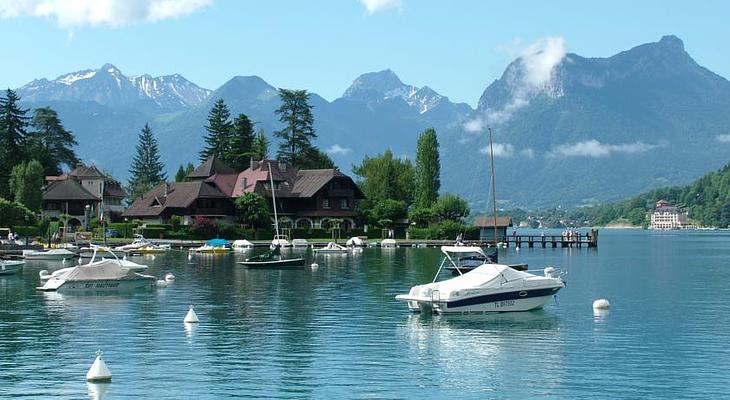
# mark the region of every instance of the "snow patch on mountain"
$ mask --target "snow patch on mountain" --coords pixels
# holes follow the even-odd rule
[[[56,79],[56,81],[66,85],[70,85],[77,81],[92,78],[96,74],[96,70],[86,70],[78,72],[67,74],[60,77]]]

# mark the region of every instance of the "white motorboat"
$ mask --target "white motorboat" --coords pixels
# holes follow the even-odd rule
[[[21,271],[25,263],[24,261],[16,260],[0,260],[0,275],[11,275]]]
[[[41,273],[41,281],[46,283],[36,289],[47,291],[93,292],[102,291],[120,291],[155,287],[156,277],[135,272],[148,267],[125,260],[120,260],[107,248],[96,248],[96,250],[104,250],[115,256],[111,259],[102,258],[98,262],[96,253],[90,263],[59,270],[50,275]]]
[[[237,251],[244,251],[249,250],[254,248],[254,244],[251,242],[247,240],[243,239],[239,240],[235,240],[232,244],[232,248]]]
[[[334,242],[329,242],[326,246],[322,248],[318,248],[314,249],[314,252],[320,254],[320,253],[325,254],[346,253],[351,250],[347,248]]]
[[[363,247],[367,245],[367,243],[361,238],[356,236],[349,238],[346,242],[346,246],[351,247]]]
[[[292,247],[299,248],[307,248],[311,245],[310,244],[307,240],[308,239],[294,239],[291,241]]]
[[[112,249],[115,251],[130,251],[138,249],[153,244],[141,235],[136,233],[134,241],[130,244],[119,246]]]
[[[555,274],[555,269],[551,267],[545,268],[543,277],[524,271],[518,271],[506,265],[491,263],[485,263],[470,272],[447,280],[437,282],[435,277],[432,283],[412,287],[408,294],[396,295],[397,300],[406,301],[410,310],[415,312],[428,311],[439,313],[473,313],[525,311],[540,308],[565,285],[561,277]],[[441,250],[445,256],[438,270],[436,277],[448,261],[451,266],[458,267],[451,254],[480,253],[481,248],[465,246],[442,246]]]
[[[395,248],[397,243],[395,239],[385,239],[381,241],[381,247],[386,248]]]
[[[23,257],[28,260],[63,260],[72,258],[76,256],[76,254],[66,249],[51,249],[46,251],[28,250],[23,250]]]
[[[282,248],[288,247],[292,247],[292,245],[289,241],[287,236],[285,235],[277,235],[279,234],[275,235],[271,243],[270,248],[273,249],[277,247]]]
[[[169,244],[159,245],[150,243],[132,250],[127,250],[126,253],[135,255],[139,255],[164,254],[170,250],[171,246]]]

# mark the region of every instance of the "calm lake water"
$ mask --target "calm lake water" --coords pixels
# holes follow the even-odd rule
[[[306,256],[320,268],[301,271],[249,271],[233,263],[244,255],[187,258],[186,252],[133,260],[150,265],[151,275],[173,272],[178,280],[170,287],[127,295],[75,296],[36,292],[39,270],[61,268],[60,263],[29,262],[21,275],[0,278],[0,398],[114,399],[247,398],[531,398],[725,398],[730,381],[730,232],[662,232],[601,230],[598,249],[507,249],[500,254],[501,262],[527,262],[532,269],[554,264],[568,271],[568,286],[541,311],[480,316],[445,317],[409,314],[405,304],[394,300],[394,295],[407,292],[412,285],[431,280],[441,258],[438,249],[367,249],[359,255]],[[84,378],[98,348],[104,350],[104,357],[114,376],[112,384],[90,385]],[[594,315],[590,304],[597,298],[608,298],[613,306],[606,315]],[[188,330],[181,321],[192,303],[202,323]]]

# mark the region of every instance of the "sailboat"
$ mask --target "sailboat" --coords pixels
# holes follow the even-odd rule
[[[271,242],[274,246],[271,250],[259,255],[248,258],[245,261],[237,262],[249,268],[269,269],[292,268],[299,268],[304,267],[305,262],[304,258],[294,258],[286,259],[282,258],[280,250],[281,246],[279,242]],[[271,189],[274,214],[275,230],[275,240],[282,237],[279,232],[277,209],[272,169],[269,161],[268,165]]]

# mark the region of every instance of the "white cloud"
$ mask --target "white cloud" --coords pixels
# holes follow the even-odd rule
[[[512,157],[515,153],[514,146],[510,144],[494,143],[493,146],[493,151],[494,157]],[[490,154],[490,150],[489,145],[479,150],[483,154]]]
[[[715,137],[715,138],[718,142],[725,143],[730,143],[730,134],[723,134]]]
[[[333,145],[326,149],[326,153],[336,155],[344,155],[348,154],[353,151],[352,150],[351,148],[344,147],[338,144],[333,144]]]
[[[534,158],[535,154],[534,150],[531,148],[527,148],[520,151],[519,154],[521,156],[529,158]]]
[[[545,37],[528,46],[520,52],[520,57],[514,66],[506,71],[504,78],[505,83],[508,87],[511,97],[501,109],[495,109],[487,108],[483,115],[478,116],[464,124],[464,129],[468,132],[474,133],[482,131],[487,125],[500,124],[507,122],[516,111],[528,105],[531,99],[537,94],[543,92],[555,97],[562,96],[561,89],[553,85],[554,70],[563,60],[567,52],[565,39],[561,37]]]
[[[401,0],[359,0],[360,3],[366,7],[367,13],[371,15],[377,12],[393,9],[400,9],[402,4]]]
[[[85,26],[96,26],[119,27],[135,23],[152,22],[189,15],[212,4],[212,0],[0,0],[0,18],[39,17],[55,20],[59,27],[67,29]]]
[[[615,153],[632,154],[647,152],[663,146],[660,144],[648,144],[638,141],[633,143],[615,144],[605,144],[594,139],[570,144],[565,144],[555,147],[548,155],[552,157],[587,157],[598,158],[607,157]]]

